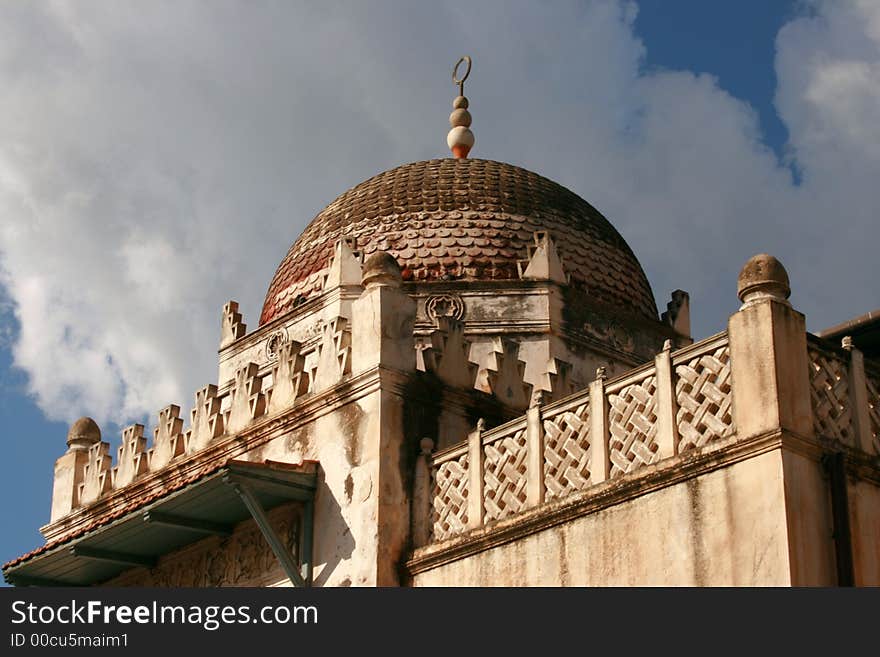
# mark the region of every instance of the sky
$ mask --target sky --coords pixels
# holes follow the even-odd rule
[[[263,297],[278,263],[311,218],[338,195],[372,175],[406,162],[448,156],[445,141],[454,90],[451,67],[465,53],[474,59],[466,87],[477,142],[470,156],[510,162],[560,182],[596,206],[619,230],[644,266],[661,311],[676,287],[691,293],[692,331],[696,340],[721,330],[737,307],[735,276],[753,253],[768,252],[782,260],[791,278],[793,302],[813,332],[879,307],[877,247],[880,242],[880,3],[874,0],[701,2],[696,0],[536,2],[280,2],[87,0],[18,2],[0,1],[0,375],[0,488],[3,528],[0,559],[3,563],[43,543],[38,528],[48,521],[54,460],[64,452],[67,426],[82,414],[96,418],[115,453],[122,425],[142,421],[150,435],[158,409],[176,402],[187,412],[196,389],[216,379],[220,308],[229,299],[238,300],[250,329],[256,328]]]

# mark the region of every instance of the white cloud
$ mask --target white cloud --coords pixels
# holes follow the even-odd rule
[[[340,192],[381,170],[409,161],[445,155],[446,118],[454,92],[448,69],[462,52],[475,57],[468,87],[477,142],[473,155],[517,163],[563,183],[599,207],[623,233],[647,270],[660,304],[675,286],[691,290],[698,333],[718,331],[735,305],[735,275],[746,258],[759,250],[778,254],[791,272],[795,302],[814,330],[879,305],[877,286],[878,202],[880,86],[880,6],[872,2],[824,3],[786,25],[777,40],[778,108],[791,136],[790,154],[804,181],[800,186],[762,143],[755,111],[720,88],[716,79],[683,71],[639,72],[645,48],[632,31],[636,4],[606,1],[533,7],[531,3],[376,4],[323,5],[283,3],[4,3],[0,9],[0,73],[5,87],[0,120],[0,266],[21,327],[14,353],[40,405],[51,418],[68,419],[88,413],[100,421],[139,418],[172,401],[188,407],[192,391],[215,376],[219,310],[229,297],[239,300],[252,329],[274,268],[307,221]]]

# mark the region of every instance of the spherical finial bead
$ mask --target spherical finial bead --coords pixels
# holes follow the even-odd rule
[[[92,445],[101,441],[101,432],[99,427],[95,421],[88,417],[82,417],[75,421],[71,426],[68,432],[66,440],[69,450],[73,451],[80,450],[86,450]]]
[[[790,296],[791,292],[788,274],[779,260],[768,254],[758,254],[749,259],[743,267],[738,277],[738,297],[744,304],[763,298],[771,298],[784,301]]]
[[[455,109],[450,115],[449,122],[452,127],[456,127],[461,126],[466,127],[470,127],[472,120],[470,113],[465,109]]]
[[[469,102],[467,98],[463,96],[457,96],[453,102],[453,109],[467,109],[469,105]]]
[[[420,444],[420,449],[422,454],[426,456],[430,455],[433,451],[434,447],[434,441],[430,438],[425,437],[421,439]]]
[[[447,136],[447,143],[450,149],[458,158],[466,157],[470,149],[473,145],[475,141],[473,133],[469,128],[462,126],[456,126],[451,129]]]

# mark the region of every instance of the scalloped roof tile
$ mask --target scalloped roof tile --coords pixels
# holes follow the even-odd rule
[[[632,314],[658,319],[654,297],[643,270],[626,242],[601,213],[573,192],[540,175],[509,164],[485,160],[449,158],[411,163],[379,174],[342,194],[314,218],[280,263],[267,292],[260,319],[262,325],[291,310],[297,298],[307,298],[321,290],[321,271],[328,266],[335,242],[342,237],[356,237],[358,249],[367,254],[384,248],[397,258],[409,281],[430,282],[449,276],[461,280],[518,280],[517,260],[527,259],[534,231],[548,231],[553,238],[574,287],[607,304]]]

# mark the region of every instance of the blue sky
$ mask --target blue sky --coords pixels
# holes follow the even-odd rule
[[[880,306],[876,280],[878,137],[880,14],[872,3],[661,1],[556,3],[538,8],[532,3],[384,3],[302,7],[294,3],[159,2],[146,5],[128,0],[114,3],[8,3],[0,7],[0,71],[9,101],[0,113],[0,428],[4,534],[0,538],[0,560],[7,561],[41,544],[38,528],[48,520],[54,460],[63,453],[68,422],[87,413],[98,420],[114,454],[122,424],[140,420],[151,428],[155,411],[172,401],[188,409],[194,389],[215,377],[219,310],[227,299],[239,299],[252,329],[274,268],[307,221],[335,196],[381,170],[409,161],[445,156],[446,119],[454,92],[448,70],[461,53],[473,54],[475,67],[467,86],[477,143],[471,156],[510,161],[557,180],[599,207],[622,233],[644,265],[661,308],[677,286],[691,291],[695,338],[719,331],[735,307],[735,277],[741,263],[759,250],[778,254],[792,274],[793,300],[814,331]]]

